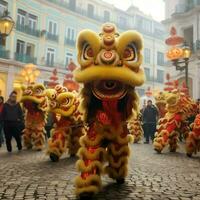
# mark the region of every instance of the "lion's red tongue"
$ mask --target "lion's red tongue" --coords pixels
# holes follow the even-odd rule
[[[112,123],[115,127],[119,127],[118,126],[121,120],[120,112],[118,110],[118,100],[105,100],[103,101],[102,102],[103,108],[106,113],[110,119]]]

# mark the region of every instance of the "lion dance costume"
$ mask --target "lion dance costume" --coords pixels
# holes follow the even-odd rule
[[[189,134],[186,140],[186,151],[188,156],[191,157],[194,152],[196,154],[199,150],[200,152],[200,114],[198,114],[195,119],[195,121],[194,121],[192,130]]]
[[[34,147],[32,148],[36,150],[40,150],[44,147],[45,139],[45,131],[46,115],[48,108],[48,100],[46,96],[45,87],[41,84],[33,84],[22,88],[23,92],[22,96],[21,101],[26,111],[25,116],[25,128],[23,131],[23,136],[24,146],[28,149]]]
[[[127,169],[128,157],[130,152],[128,144],[132,136],[128,135],[127,120],[130,119],[133,110],[138,111],[138,98],[133,87],[142,85],[145,79],[143,70],[140,67],[142,60],[141,50],[142,48],[142,42],[140,34],[134,31],[128,31],[118,35],[115,25],[106,23],[102,28],[102,32],[99,34],[89,30],[84,30],[79,34],[77,43],[78,53],[78,61],[81,67],[75,71],[75,80],[84,84],[82,90],[82,108],[84,109],[85,121],[88,125],[87,133],[80,139],[81,148],[79,150],[78,154],[80,158],[76,165],[81,174],[75,181],[76,189],[76,194],[82,198],[90,196],[98,192],[101,186],[101,175],[104,169],[108,175],[119,183],[123,183],[127,173]],[[109,165],[104,168],[103,161],[107,161]]]
[[[51,137],[48,141],[48,148],[47,152],[49,155],[51,160],[55,162],[56,160],[57,162],[62,155],[68,148],[70,156],[74,156],[76,154],[80,146],[79,145],[79,139],[83,132],[82,130],[82,126],[78,126],[76,122],[80,122],[80,114],[77,108],[78,108],[79,104],[79,101],[76,94],[72,92],[68,92],[67,89],[59,85],[58,85],[53,89],[48,89],[47,91],[47,95],[49,99],[50,103],[50,110],[54,115],[54,120],[55,122],[54,127],[51,131]],[[60,115],[59,119],[56,118],[56,115]]]
[[[143,135],[144,135],[142,126],[141,121],[141,114],[137,114],[139,115],[134,119],[131,119],[129,123],[128,124],[128,128],[130,133],[133,137],[134,141],[134,143],[137,143],[142,140]]]
[[[166,112],[166,96],[167,92],[159,92],[154,96],[155,98],[155,103],[158,109],[159,113],[159,117],[162,118],[165,116]]]
[[[197,112],[197,107],[195,103],[190,97],[183,93],[178,90],[174,90],[170,93],[166,94],[166,113],[164,117],[159,120],[159,123],[157,127],[157,131],[155,135],[154,144],[154,148],[159,154],[167,144],[169,144],[169,148],[171,152],[175,152],[178,146],[178,142],[180,133],[183,133],[185,139],[186,138],[187,138],[190,131],[189,123],[188,123],[187,119],[192,116]]]

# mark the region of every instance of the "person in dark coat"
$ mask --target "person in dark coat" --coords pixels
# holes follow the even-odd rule
[[[10,152],[12,152],[12,147],[11,143],[12,137],[14,137],[16,141],[18,149],[19,150],[23,149],[22,148],[21,139],[21,129],[20,131],[21,124],[23,121],[23,113],[20,104],[16,101],[17,97],[17,94],[14,90],[10,95],[8,101],[4,104],[2,112],[3,125],[6,142],[7,151]]]
[[[0,97],[0,147],[1,147],[4,141],[3,134],[3,126],[2,113],[4,101],[4,99],[1,95]]]
[[[153,105],[151,100],[148,100],[147,105],[143,112],[143,117],[144,131],[144,135],[146,140],[145,143],[148,144],[149,142],[150,137],[153,142],[155,131],[156,133],[156,126],[159,112],[158,114],[158,112],[157,108]]]

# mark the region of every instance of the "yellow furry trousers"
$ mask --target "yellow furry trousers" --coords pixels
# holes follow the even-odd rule
[[[76,164],[77,169],[81,172],[80,176],[76,178],[75,182],[76,188],[76,194],[80,195],[83,193],[90,193],[95,194],[100,190],[101,186],[101,174],[104,173],[108,174],[109,177],[118,181],[122,180],[126,177],[128,169],[128,158],[130,151],[128,146],[131,136],[128,135],[128,131],[126,125],[121,125],[117,128],[110,126],[105,126],[97,122],[92,123],[87,131],[87,134],[81,137],[80,141],[81,147],[78,152],[80,159]],[[106,161],[108,164],[107,166],[103,166]]]
[[[191,157],[193,153],[196,154],[199,150],[200,152],[200,115],[199,113],[196,117],[194,122],[192,131],[190,132],[186,140],[186,151],[188,156]]]
[[[51,158],[52,153],[53,154],[55,158],[56,155],[56,162],[68,149],[68,152],[70,156],[74,156],[76,155],[78,150],[80,147],[79,140],[83,133],[83,128],[81,127],[75,127],[71,128],[67,126],[63,126],[65,127],[58,127],[51,130],[52,136],[48,141],[48,147],[47,154],[49,154]]]
[[[45,113],[41,112],[36,112],[30,113],[32,112],[27,112],[25,118],[25,128],[23,131],[23,138],[24,146],[28,149],[32,148],[36,150],[41,150],[44,148],[45,144],[45,136],[46,132],[44,126],[45,128],[46,118],[45,120],[46,116]]]
[[[175,119],[173,119],[169,121],[164,118],[161,118],[157,127],[157,131],[155,134],[155,136],[153,144],[155,150],[159,153],[161,153],[165,146],[168,145],[169,145],[169,149],[171,152],[175,152],[178,147],[179,133],[177,130],[177,128],[180,128],[180,121]]]

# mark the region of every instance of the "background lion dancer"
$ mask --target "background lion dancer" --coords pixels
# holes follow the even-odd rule
[[[58,85],[53,89],[48,89],[47,91],[47,95],[49,99],[50,103],[50,110],[54,115],[54,120],[55,122],[54,127],[51,131],[51,137],[48,141],[48,148],[47,152],[49,155],[51,160],[55,162],[59,160],[63,153],[69,150],[69,154],[72,156],[75,156],[80,146],[79,143],[79,139],[81,135],[82,137],[83,131],[83,126],[81,118],[81,114],[78,110],[78,108],[80,101],[76,93],[70,92],[68,92],[66,88],[62,86]],[[59,119],[56,118],[56,115],[60,115]]]
[[[44,129],[46,121],[46,116],[48,109],[48,100],[46,96],[45,87],[41,84],[31,84],[27,86],[22,88],[23,92],[21,100],[22,104],[26,111],[25,116],[25,128],[23,131],[23,137],[24,145],[27,149],[32,148],[36,150],[40,150],[44,147],[45,141],[45,129]]]
[[[127,126],[127,120],[130,119],[134,111],[138,114],[138,98],[133,87],[142,85],[145,79],[143,70],[140,67],[142,60],[141,49],[142,51],[142,39],[140,34],[135,31],[128,31],[121,34],[117,33],[116,28],[113,24],[106,23],[102,27],[102,32],[99,34],[89,30],[84,30],[79,34],[77,43],[78,53],[78,61],[81,67],[75,71],[75,80],[83,84],[83,88],[81,94],[83,99],[82,106],[85,112],[85,120],[88,124],[87,134],[81,137],[80,141],[81,145],[78,154],[80,158],[76,165],[81,174],[75,181],[76,189],[76,194],[83,199],[91,196],[99,191],[101,187],[101,175],[103,171],[111,178],[116,180],[120,184],[124,182],[128,169],[128,157],[130,153],[128,144],[132,137],[129,133]],[[104,161],[107,161],[108,165],[104,168]]]
[[[166,94],[166,111],[167,111],[164,117],[160,119],[159,123],[157,127],[157,131],[155,135],[154,144],[154,148],[159,154],[167,144],[169,144],[169,148],[171,152],[175,152],[178,146],[178,142],[180,133],[183,133],[185,139],[186,138],[187,138],[190,131],[190,125],[188,119],[189,119],[197,114],[197,107],[195,101],[186,94],[177,89],[176,89]]]
[[[199,150],[200,152],[200,114],[197,114],[193,124],[192,126],[192,130],[189,134],[186,140],[186,152],[189,158],[190,157],[191,157],[193,153],[196,154]]]
[[[134,143],[137,143],[142,140],[142,138],[144,134],[141,121],[142,121],[141,116],[142,118],[141,114],[138,114],[138,116],[132,119],[128,122],[128,128],[130,133],[133,137],[134,139]]]

